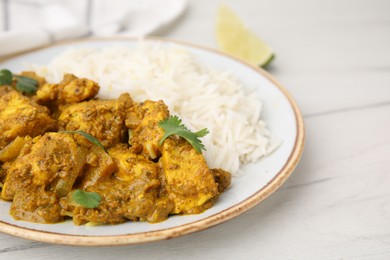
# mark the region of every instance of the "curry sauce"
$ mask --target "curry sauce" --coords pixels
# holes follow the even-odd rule
[[[95,97],[99,90],[99,85],[94,81],[68,74],[57,84],[50,84],[30,71],[23,74],[38,80],[39,86],[35,95],[27,97],[16,91],[12,86],[0,86],[0,160],[1,164],[0,181],[2,183],[1,198],[11,202],[10,214],[16,219],[40,223],[57,223],[71,217],[77,226],[90,222],[105,224],[114,224],[130,221],[160,222],[175,214],[198,214],[211,207],[222,192],[230,185],[231,177],[229,173],[221,169],[210,169],[201,153],[197,152],[185,139],[172,135],[161,144],[158,144],[165,132],[159,125],[160,121],[166,119],[170,114],[164,102],[147,100],[140,103],[134,102],[129,93],[125,93],[115,100],[100,100]],[[97,193],[102,197],[99,206],[91,208],[83,207],[72,199],[73,192],[78,189]],[[95,145],[81,135],[71,134],[75,131],[82,131],[96,137],[106,149],[106,151]]]

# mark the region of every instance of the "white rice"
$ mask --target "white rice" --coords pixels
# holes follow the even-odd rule
[[[218,71],[201,64],[191,53],[177,46],[164,47],[157,44],[151,44],[141,43],[134,49],[121,46],[69,50],[59,55],[46,66],[33,66],[33,70],[51,82],[59,82],[62,78],[64,73],[72,73],[79,77],[86,77],[96,81],[102,86],[98,97],[105,98],[116,98],[125,91],[129,92],[135,101],[152,100],[163,100],[169,107],[171,114],[177,114],[190,129],[197,130],[208,128],[211,133],[202,139],[207,149],[204,154],[208,163],[211,168],[220,168],[230,171],[234,176],[242,173],[241,168],[242,164],[258,161],[262,157],[273,151],[279,145],[279,140],[273,136],[266,127],[265,122],[260,119],[262,104],[259,99],[254,93],[250,93],[233,77],[227,72]]]

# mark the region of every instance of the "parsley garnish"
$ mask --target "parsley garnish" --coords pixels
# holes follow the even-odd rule
[[[88,192],[78,189],[72,194],[72,200],[83,207],[88,208],[94,208],[98,207],[100,202],[102,198],[101,197],[98,193],[94,192]]]
[[[39,83],[34,79],[27,77],[23,76],[15,75],[9,70],[5,69],[1,69],[3,70],[0,70],[0,86],[5,85],[11,85],[13,81],[14,78],[16,82],[16,87],[15,85],[16,90],[24,94],[29,95],[34,95],[37,90]]]
[[[79,130],[77,131],[59,131],[60,133],[75,134],[79,134],[86,138],[87,139],[92,143],[98,146],[103,149],[106,153],[108,153],[107,149],[103,146],[99,140],[93,136],[83,131]]]
[[[0,69],[0,85],[10,85],[12,84],[13,76],[12,72],[6,69],[2,69],[1,71]]]
[[[37,90],[38,86],[38,82],[35,80],[31,78],[23,76],[15,76],[16,80],[16,90],[24,94],[31,95],[35,94]]]
[[[181,124],[182,120],[176,116],[170,116],[170,117],[166,119],[159,122],[159,126],[164,129],[164,135],[160,141],[158,145],[162,145],[166,138],[167,138],[171,135],[177,135],[184,138],[185,139],[189,142],[198,153],[201,153],[201,150],[206,150],[205,146],[204,146],[199,138],[203,137],[209,133],[208,129],[206,128],[203,129],[195,133],[187,129],[187,127],[183,124]]]

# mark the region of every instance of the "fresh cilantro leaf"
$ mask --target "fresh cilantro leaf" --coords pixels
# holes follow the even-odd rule
[[[107,153],[108,153],[107,149],[103,146],[99,140],[93,136],[83,131],[79,130],[77,131],[58,131],[62,133],[73,134],[79,134],[81,135],[87,139],[92,143],[98,146],[102,149]]]
[[[185,139],[189,142],[198,153],[201,153],[201,150],[206,150],[205,146],[203,144],[199,138],[203,137],[209,133],[208,129],[206,128],[194,133],[187,129],[187,128],[183,123],[182,125],[182,120],[176,116],[170,116],[170,117],[166,119],[159,122],[159,126],[164,129],[164,135],[160,141],[158,145],[162,145],[166,138],[167,138],[172,135],[177,135],[184,138]]]
[[[101,196],[98,193],[94,192],[88,192],[78,189],[72,194],[72,200],[83,207],[88,208],[94,208],[98,207],[101,200]]]
[[[0,86],[3,85],[10,85],[12,84],[13,76],[12,72],[6,69],[2,69],[1,71],[0,69]]]
[[[17,79],[16,84],[16,90],[24,94],[31,95],[36,93],[38,86],[38,82],[35,80],[31,78],[23,76],[18,76],[18,75],[14,77]]]
[[[203,137],[210,133],[208,129],[206,128],[205,128],[197,132],[194,133],[199,137]]]
[[[2,69],[1,71],[0,69],[0,86],[5,85],[11,85],[13,81],[14,77],[16,81],[16,87],[15,85],[16,90],[22,93],[22,94],[31,95],[35,94],[37,90],[39,83],[34,79],[28,77],[17,75],[12,75],[14,74],[10,71],[6,69]]]

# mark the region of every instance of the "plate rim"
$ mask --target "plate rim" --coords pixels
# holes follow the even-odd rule
[[[295,142],[292,150],[286,162],[277,174],[263,187],[246,199],[226,209],[200,220],[174,227],[153,231],[142,232],[131,234],[94,236],[82,235],[61,234],[53,232],[38,230],[19,226],[0,220],[0,232],[10,235],[26,239],[42,242],[56,244],[84,246],[107,246],[137,244],[167,239],[173,238],[184,235],[207,229],[232,219],[252,208],[268,197],[280,187],[288,178],[292,173],[297,165],[302,155],[305,142],[305,132],[304,121],[300,110],[296,102],[290,93],[272,76],[262,68],[251,65],[240,59],[212,48],[193,43],[175,39],[148,36],[142,39],[146,41],[154,41],[166,43],[172,43],[192,48],[203,50],[231,59],[260,74],[269,80],[273,85],[279,89],[286,98],[294,113],[296,128],[296,133]],[[4,62],[22,55],[46,49],[63,45],[68,45],[86,42],[121,41],[136,41],[140,38],[132,37],[115,36],[113,37],[93,37],[89,38],[68,40],[50,44],[29,50],[6,56],[0,59],[0,63]]]

